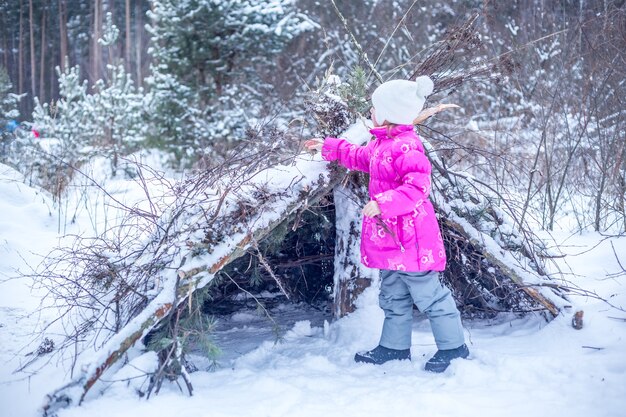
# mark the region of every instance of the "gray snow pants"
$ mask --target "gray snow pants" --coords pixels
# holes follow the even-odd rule
[[[409,272],[381,270],[381,286],[379,298],[380,307],[384,310],[385,316],[380,345],[392,349],[409,349],[411,345],[411,339],[413,316],[412,311],[413,303],[428,317],[438,349],[454,349],[464,344],[464,335],[459,312],[449,289],[441,284],[439,280],[439,273],[435,271],[419,272]]]

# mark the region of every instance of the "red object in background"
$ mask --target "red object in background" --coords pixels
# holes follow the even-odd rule
[[[40,133],[35,129],[32,129],[32,132],[35,138],[39,138],[40,137]]]

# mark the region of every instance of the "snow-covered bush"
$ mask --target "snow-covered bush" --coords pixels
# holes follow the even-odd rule
[[[31,175],[33,180],[56,194],[60,193],[73,174],[73,170],[95,155],[105,155],[110,157],[111,165],[111,175],[115,174],[118,157],[132,153],[142,139],[143,123],[143,93],[135,87],[131,78],[121,66],[109,66],[109,82],[99,80],[94,87],[93,93],[87,93],[87,83],[80,80],[79,67],[68,67],[63,73],[58,68],[59,78],[60,99],[52,103],[41,103],[36,99],[31,126],[40,136],[36,137],[29,132],[23,132],[13,146],[12,155],[15,164],[24,172]]]

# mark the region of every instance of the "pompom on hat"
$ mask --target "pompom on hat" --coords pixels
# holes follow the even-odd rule
[[[394,80],[388,81],[380,85],[374,92],[372,96],[372,102],[375,109],[375,116],[377,121],[382,124],[385,121],[395,124],[404,125],[411,125],[423,108],[426,97],[433,92],[434,85],[432,80],[427,76],[419,76],[415,81],[403,80]]]

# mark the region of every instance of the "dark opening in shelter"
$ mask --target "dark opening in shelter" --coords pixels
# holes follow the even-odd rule
[[[208,286],[207,291],[209,296],[202,307],[205,314],[216,315],[228,314],[261,301],[267,308],[281,302],[305,303],[329,311],[332,302],[335,246],[336,235],[335,228],[335,210],[332,193],[328,193],[317,203],[303,211],[292,222],[285,222],[278,227],[265,239],[259,242],[259,250],[251,248],[247,254],[234,261],[218,274],[214,283]]]

